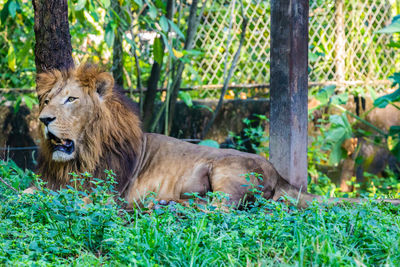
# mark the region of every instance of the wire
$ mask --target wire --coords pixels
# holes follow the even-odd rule
[[[4,147],[0,148],[0,151],[16,151],[31,150],[38,149],[38,146],[33,146],[29,147]]]

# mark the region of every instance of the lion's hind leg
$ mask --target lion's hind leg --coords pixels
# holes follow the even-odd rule
[[[232,207],[238,207],[244,204],[245,202],[254,200],[254,194],[260,194],[264,196],[265,192],[263,185],[263,170],[260,166],[257,161],[252,158],[248,158],[240,156],[230,156],[219,159],[214,162],[210,176],[211,187],[213,192],[222,192],[228,195],[229,198],[222,198],[219,205]]]

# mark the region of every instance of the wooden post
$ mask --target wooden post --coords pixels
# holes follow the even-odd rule
[[[307,185],[307,137],[308,71],[308,22],[309,0],[271,0],[271,57],[270,72],[271,80],[270,101],[270,160],[281,175],[290,183],[306,191]]]

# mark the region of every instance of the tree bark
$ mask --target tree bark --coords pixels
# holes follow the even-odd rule
[[[271,101],[270,112],[270,160],[279,173],[292,185],[307,191],[307,126],[308,64],[308,20],[309,0],[271,0],[271,62],[270,66],[271,72],[271,84],[270,97]]]
[[[33,0],[34,14],[34,28],[36,40],[35,49],[35,60],[37,73],[44,72],[53,69],[67,69],[74,66],[72,55],[71,36],[69,31],[68,14],[68,7],[67,0]]]
[[[160,76],[162,65],[158,63],[155,61],[153,64],[151,71],[150,77],[147,84],[147,89],[145,93],[145,95],[143,107],[143,127],[145,131],[149,131],[149,128],[151,125],[153,117],[155,100],[157,92],[157,88],[160,77]]]

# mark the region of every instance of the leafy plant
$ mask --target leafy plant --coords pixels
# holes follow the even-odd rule
[[[325,136],[325,141],[329,148],[330,152],[329,163],[333,165],[337,165],[341,159],[345,157],[345,152],[342,146],[343,142],[347,139],[351,138],[353,135],[353,131],[351,126],[344,112],[343,114],[339,115],[331,115],[329,118],[330,128],[327,132]]]
[[[140,266],[159,265],[170,265],[178,262],[182,265],[281,265],[344,265],[348,266],[369,265],[392,265],[396,266],[400,264],[399,249],[400,224],[397,218],[400,211],[398,207],[382,204],[374,204],[367,199],[363,204],[328,206],[321,206],[314,203],[307,209],[299,210],[282,202],[267,201],[261,198],[252,205],[243,210],[231,209],[227,212],[216,209],[213,202],[202,202],[202,212],[193,200],[193,206],[184,207],[179,204],[172,206],[160,206],[158,210],[142,212],[138,210],[129,211],[123,210],[115,201],[113,173],[108,171],[108,179],[102,181],[94,179],[93,192],[87,192],[80,190],[80,184],[89,174],[73,174],[74,186],[55,191],[42,188],[35,195],[18,194],[6,189],[0,182],[0,195],[2,199],[0,206],[0,265],[136,265]],[[10,185],[13,180],[29,180],[36,177],[17,169],[9,162],[0,162],[2,176]],[[248,188],[259,194],[259,188],[252,182],[257,174],[245,174],[248,179]],[[207,195],[216,201],[224,200],[227,196],[217,191]],[[83,197],[89,197],[93,203],[83,204]]]
[[[400,73],[396,71],[392,76],[388,77],[392,80],[392,87],[398,88],[394,92],[382,96],[375,99],[374,106],[378,108],[384,108],[388,105],[391,105],[400,110],[400,107],[395,103],[400,101]],[[390,140],[389,148],[391,152],[395,155],[398,160],[400,160],[400,126],[392,126],[389,131],[388,135],[388,139]],[[396,15],[392,20],[391,24],[378,31],[378,33],[385,34],[396,34],[400,33],[400,15]],[[391,46],[398,48],[400,47],[400,41],[396,38],[391,42]]]
[[[262,154],[268,157],[269,153],[269,149],[268,144],[269,138],[265,131],[264,122],[268,122],[268,118],[264,115],[253,114],[258,119],[250,119],[246,118],[242,120],[245,126],[243,130],[240,135],[235,134],[231,132],[229,134],[230,139],[232,140],[232,144],[229,144],[229,146],[235,149],[248,152],[254,152],[258,154]]]

